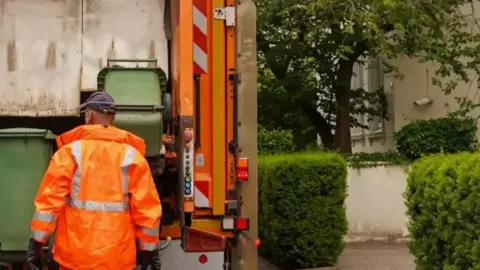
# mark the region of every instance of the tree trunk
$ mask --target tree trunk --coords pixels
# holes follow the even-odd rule
[[[352,153],[351,143],[350,122],[351,83],[351,81],[353,74],[353,66],[357,58],[351,59],[341,60],[339,63],[337,81],[334,88],[337,105],[337,110],[335,132],[335,141],[334,146],[341,153],[349,154]]]
[[[309,105],[301,107],[307,116],[314,127],[316,131],[320,137],[323,146],[327,149],[334,150],[334,137],[332,133],[332,128],[331,126],[316,109],[313,108]]]
[[[350,122],[350,89],[343,89],[341,90],[337,90],[336,96],[337,102],[337,113],[335,131],[335,148],[339,150],[340,153],[344,153],[348,154],[352,153],[351,143]]]

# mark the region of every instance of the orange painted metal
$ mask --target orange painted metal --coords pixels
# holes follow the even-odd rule
[[[177,67],[178,73],[176,77],[177,83],[177,87],[175,91],[180,98],[180,107],[178,108],[178,112],[181,117],[193,117],[194,108],[193,107],[194,101],[192,71],[193,73],[193,52],[192,48],[193,40],[193,30],[192,26],[193,22],[192,0],[181,0],[179,3],[180,21],[178,25],[178,28],[175,34],[177,41],[176,45],[178,49],[178,65]]]
[[[172,225],[168,226],[162,227],[162,231],[160,237],[160,239],[165,239],[169,237],[174,240],[176,239],[180,239],[181,237],[181,228],[177,225]],[[221,228],[217,227],[209,227],[203,228],[198,229],[207,233],[212,233],[221,235],[227,238],[231,238],[235,237],[235,233],[227,231],[222,231]]]
[[[193,228],[187,228],[186,233],[186,252],[214,252],[225,251],[227,242],[227,238],[223,235],[218,233],[210,232],[204,230],[200,230]]]
[[[225,54],[226,50],[225,41],[225,20],[212,20],[213,27],[212,32],[212,43],[213,49],[212,60],[212,80],[213,92],[212,96],[213,104],[213,129],[212,127],[213,148],[213,203],[212,207],[214,215],[219,216],[224,215],[225,211],[226,183],[226,154],[228,145],[226,139],[226,65]],[[225,7],[225,1],[223,0],[212,0],[215,7]]]

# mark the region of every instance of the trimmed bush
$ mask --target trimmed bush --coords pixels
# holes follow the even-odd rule
[[[475,120],[471,118],[462,118],[446,117],[437,119],[423,120],[418,120],[406,125],[395,134],[395,138],[398,152],[411,160],[417,159],[425,155],[441,153],[456,153],[466,151],[470,152],[475,150],[477,146],[477,139],[476,135],[477,129],[477,124]]]
[[[409,174],[407,188],[405,195],[408,215],[410,219],[409,230],[411,234],[410,251],[415,257],[415,261],[419,269],[480,269],[480,157],[479,153],[463,153],[452,155],[440,155],[425,157],[416,163]]]
[[[344,203],[346,196],[346,182],[347,170],[346,163],[339,154],[327,153],[296,153],[288,155],[265,156],[260,157],[259,164],[260,215],[259,222],[259,233],[262,240],[261,253],[284,269],[311,268],[334,265],[343,249],[343,238],[347,230],[347,223]]]
[[[295,147],[294,138],[292,132],[288,130],[274,129],[276,130],[268,130],[263,127],[259,125],[258,128],[258,149],[260,154],[290,153],[295,151]]]

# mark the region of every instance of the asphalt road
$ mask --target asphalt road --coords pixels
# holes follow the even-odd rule
[[[369,243],[358,243],[354,244],[350,244],[346,246],[335,269],[344,270],[410,270],[414,270],[415,266],[413,262],[413,258],[409,253],[407,246],[403,242],[402,244],[394,243],[387,244]],[[260,258],[258,270],[277,270],[279,269]]]

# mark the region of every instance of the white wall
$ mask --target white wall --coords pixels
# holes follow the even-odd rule
[[[346,200],[346,210],[349,226],[346,241],[384,240],[388,238],[400,239],[408,235],[406,224],[407,221],[406,212],[403,196],[406,186],[406,168],[402,166],[377,166],[377,167],[357,169],[353,168],[349,168],[348,173],[348,196]]]

